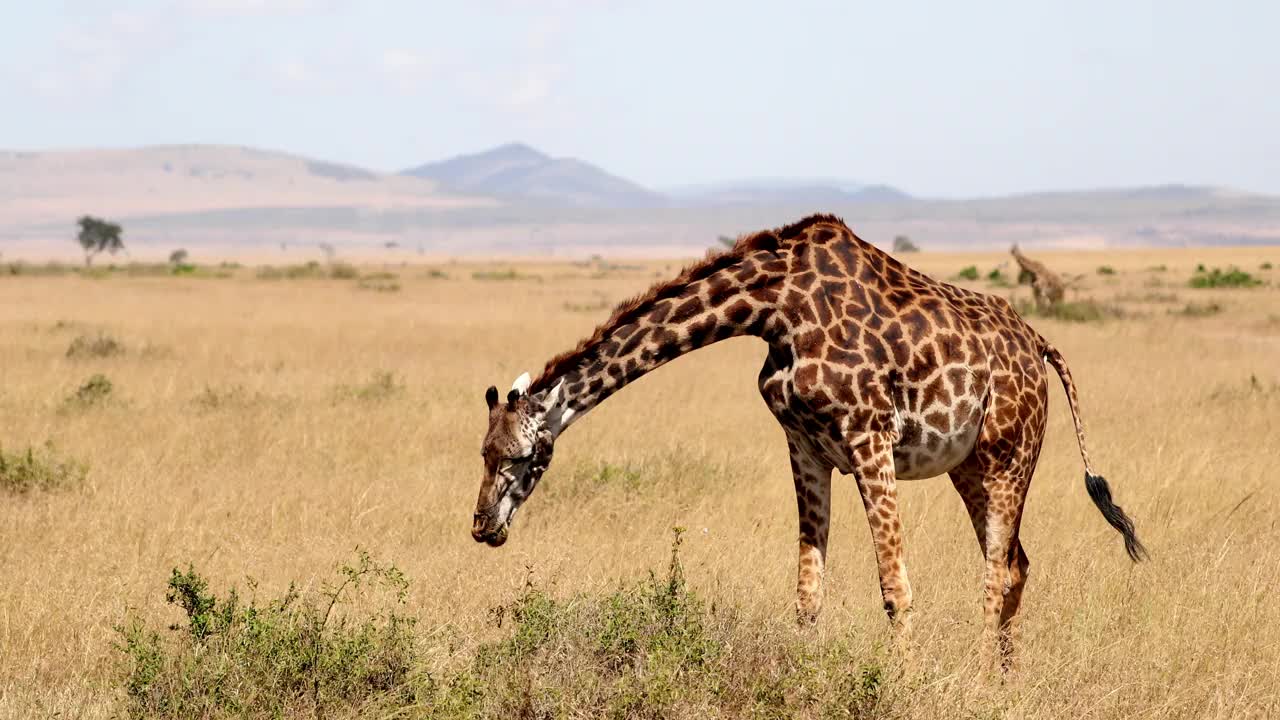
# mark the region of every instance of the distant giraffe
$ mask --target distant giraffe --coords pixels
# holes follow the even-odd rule
[[[1128,554],[1137,561],[1145,552],[1127,515],[1112,500],[1107,482],[1093,472],[1085,447],[1076,390],[1062,355],[1020,318],[1007,301],[932,280],[858,238],[837,217],[814,216],[785,227],[744,236],[729,250],[688,267],[678,276],[619,306],[610,319],[573,349],[550,360],[537,380],[522,374],[502,402],[495,387],[488,388],[489,426],[482,448],[485,470],[473,519],[473,539],[498,547],[507,540],[512,519],[551,461],[554,441],[567,427],[622,387],[678,356],[726,338],[753,334],[770,346],[759,379],[759,390],[784,431],[790,452],[799,514],[799,564],[796,608],[802,622],[815,622],[821,606],[831,500],[832,469],[855,476],[871,530],[885,610],[894,626],[906,630],[912,592],[904,563],[896,481],[949,474],[969,513],[985,560],[984,657],[991,666],[998,652],[1004,668],[1011,661],[1016,617],[1030,563],[1018,537],[1024,503],[1046,428],[1048,391],[1044,360],[1055,368],[1064,386],[1086,472],[1086,490],[1107,521],[1122,534]]]
[[[1066,285],[1059,276],[1050,270],[1044,265],[1023,255],[1015,243],[1010,250],[1020,269],[1018,280],[1019,284],[1025,281],[1031,284],[1035,300],[1037,306],[1054,305],[1060,302],[1064,299]]]

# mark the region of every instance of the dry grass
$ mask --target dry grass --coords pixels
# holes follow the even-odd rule
[[[254,578],[262,598],[279,596],[292,580],[314,593],[357,546],[397,565],[412,582],[402,611],[416,618],[424,673],[446,673],[482,645],[508,637],[489,612],[522,597],[528,577],[552,598],[600,597],[666,568],[672,525],[688,527],[682,552],[687,586],[723,612],[718,631],[744,662],[767,664],[771,644],[813,646],[815,663],[879,657],[888,639],[864,516],[850,480],[838,481],[826,607],[817,629],[802,635],[791,628],[796,522],[785,443],[754,388],[764,348],[750,339],[731,340],[677,361],[611,399],[558,442],[556,462],[499,551],[476,544],[467,535],[481,470],[478,451],[485,424],[483,389],[530,370],[583,335],[605,314],[566,309],[623,298],[676,268],[650,262],[642,268],[592,275],[571,265],[520,265],[518,282],[496,282],[489,266],[457,267],[445,281],[402,271],[400,292],[361,292],[350,281],[264,282],[248,268],[228,279],[32,277],[0,278],[0,446],[13,450],[53,443],[61,455],[89,465],[83,489],[0,498],[0,717],[116,717],[128,711],[116,627],[132,614],[167,626],[182,615],[163,600],[172,569],[195,564],[218,591]],[[1280,298],[1273,270],[1257,274],[1270,285],[1244,290],[1197,290],[1196,299],[1226,308],[1209,320],[1167,313],[1167,305],[1122,300],[1150,295],[1153,276],[1182,289],[1197,263],[1258,268],[1265,249],[1039,255],[1062,273],[1089,274],[1075,298],[1124,303],[1132,312],[1100,324],[1033,320],[1067,356],[1079,386],[1094,457],[1153,554],[1153,562],[1135,567],[1088,499],[1065,403],[1054,390],[1050,426],[1022,532],[1033,565],[1024,608],[1024,669],[1003,685],[980,687],[971,666],[980,624],[980,561],[962,505],[945,478],[903,484],[906,551],[916,598],[914,655],[891,673],[888,712],[899,717],[1241,718],[1280,714],[1280,543],[1275,466],[1280,425]],[[130,347],[166,348],[166,352],[67,359],[67,345],[79,334],[103,332]],[[87,376],[100,371],[115,384],[112,401],[86,412],[58,412]],[[942,278],[968,265],[992,267],[1005,256],[920,254],[910,261]],[[679,709],[675,715],[749,715],[755,705]],[[1118,271],[1104,281],[1092,272],[1104,262]]]

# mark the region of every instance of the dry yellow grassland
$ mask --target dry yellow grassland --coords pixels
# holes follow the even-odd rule
[[[612,398],[560,439],[552,468],[499,550],[474,543],[468,533],[482,470],[479,450],[486,423],[483,389],[508,383],[590,332],[615,303],[678,271],[678,261],[603,271],[571,264],[442,264],[448,278],[430,277],[426,266],[396,267],[400,290],[380,292],[332,279],[264,280],[246,268],[229,277],[0,277],[0,449],[13,454],[51,442],[57,455],[88,464],[83,488],[0,494],[0,716],[108,718],[128,713],[117,626],[132,614],[162,627],[181,619],[164,597],[171,569],[193,564],[217,591],[255,579],[259,596],[317,588],[359,547],[398,566],[411,581],[405,607],[427,646],[438,632],[457,639],[457,654],[509,632],[489,612],[517,597],[530,579],[554,598],[605,593],[667,567],[673,525],[687,528],[681,551],[687,587],[736,618],[726,632],[740,644],[852,642],[854,654],[884,655],[889,641],[865,519],[851,478],[837,478],[824,613],[815,629],[801,633],[792,623],[797,523],[785,441],[754,386],[766,348],[753,338],[731,340],[679,359]],[[1099,322],[1031,321],[1066,356],[1078,385],[1091,455],[1153,555],[1151,562],[1135,566],[1085,493],[1083,471],[1064,398],[1054,381],[1048,434],[1027,505],[1021,536],[1033,564],[1023,609],[1022,669],[1003,681],[982,685],[973,672],[981,619],[980,557],[964,508],[946,477],[901,484],[907,562],[915,591],[913,652],[892,675],[898,685],[883,712],[896,717],[1238,718],[1280,716],[1280,475],[1280,271],[1258,268],[1280,259],[1276,248],[1047,253],[1036,256],[1067,274],[1084,274],[1072,296],[1117,305],[1126,315]],[[1197,264],[1241,267],[1270,283],[1253,289],[1192,289],[1186,285]],[[984,274],[1008,255],[923,253],[906,260],[943,279],[974,263]],[[125,348],[110,357],[68,358],[73,339],[102,332]],[[105,400],[78,405],[65,399],[99,372],[114,386]],[[750,715],[741,708],[677,708],[676,716]],[[517,269],[516,279],[475,279],[474,271]],[[442,669],[455,662],[428,648],[421,662]],[[1183,314],[1189,303],[1220,305],[1218,312]],[[1026,287],[991,291],[1029,298]]]

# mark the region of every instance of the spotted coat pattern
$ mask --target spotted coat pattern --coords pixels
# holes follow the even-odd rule
[[[1001,298],[961,289],[918,273],[859,238],[837,217],[818,215],[779,229],[744,236],[727,252],[689,267],[678,277],[619,307],[611,319],[575,348],[551,360],[528,390],[528,402],[538,405],[554,387],[577,418],[638,377],[693,349],[730,337],[753,334],[768,343],[768,353],[758,378],[759,391],[784,432],[789,448],[799,515],[798,615],[803,623],[815,622],[821,607],[831,505],[832,469],[854,476],[870,526],[885,611],[894,625],[906,631],[913,595],[904,561],[896,482],[948,473],[972,520],[984,561],[984,650],[1009,662],[1029,560],[1018,538],[1023,506],[1045,432],[1048,394],[1045,359],[1058,370],[1068,394],[1082,454],[1085,450],[1074,385],[1060,355]],[[506,409],[491,402],[491,428],[503,426]],[[477,513],[477,540],[489,532]]]

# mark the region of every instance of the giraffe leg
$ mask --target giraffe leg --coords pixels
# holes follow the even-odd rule
[[[796,608],[799,623],[803,626],[814,624],[821,609],[823,597],[823,581],[830,515],[830,491],[832,466],[820,460],[807,442],[789,437],[788,441],[796,493],[799,522],[799,549]]]
[[[1013,670],[1016,664],[1016,650],[1020,637],[1018,615],[1023,591],[1029,571],[1029,560],[1019,539],[1015,536],[1010,553],[1008,572],[1009,579],[1001,616],[1000,654],[1002,670],[1007,672]]]
[[[901,525],[898,510],[895,467],[892,454],[893,440],[888,433],[871,435],[868,441],[857,446],[851,451],[851,459],[861,497],[868,520],[876,555],[884,607],[891,623],[904,639],[910,632],[909,612],[912,602],[912,593],[902,555],[903,546]]]
[[[1025,483],[1009,480],[1007,475],[1000,473],[989,475],[970,467],[963,467],[950,473],[954,485],[964,501],[972,522],[984,559],[984,620],[980,662],[984,671],[993,670],[998,656],[1002,669],[1008,669],[1013,651],[1016,615],[1018,611],[1029,564],[1017,536],[1025,493]],[[1005,504],[1006,499],[1012,500],[1012,509]]]
[[[1013,527],[997,508],[996,503],[988,502],[987,506],[985,530],[986,539],[983,581],[984,591],[984,615],[982,645],[980,656],[983,669],[989,671],[994,669],[998,651],[1001,645],[1002,626],[1005,598],[1010,579],[1008,557],[1013,538]]]

